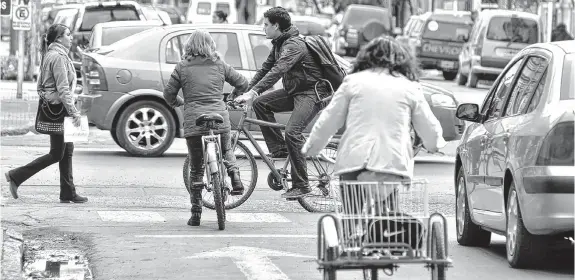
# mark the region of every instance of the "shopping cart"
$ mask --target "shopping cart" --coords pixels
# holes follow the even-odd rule
[[[445,279],[447,267],[451,266],[452,261],[448,258],[447,237],[447,223],[445,217],[439,213],[429,214],[429,205],[426,180],[411,180],[413,181],[387,183],[342,181],[339,189],[341,200],[335,202],[338,206],[335,213],[322,216],[318,223],[318,262],[324,276],[323,280],[336,280],[338,270],[363,270],[364,278],[376,280],[380,271],[390,276],[396,271],[400,264],[424,264],[431,272],[431,279]]]

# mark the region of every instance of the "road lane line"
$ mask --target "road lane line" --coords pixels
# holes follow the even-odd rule
[[[185,238],[317,238],[317,234],[304,234],[300,235],[280,234],[199,234],[197,235],[189,234],[187,235],[135,235],[134,238],[157,238],[162,239]]]

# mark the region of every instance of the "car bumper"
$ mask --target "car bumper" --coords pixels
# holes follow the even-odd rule
[[[97,91],[93,93],[85,95],[85,94],[78,96],[82,101],[81,110],[87,115],[89,123],[94,124],[98,128],[104,130],[111,130],[113,122],[113,114],[110,112],[117,106],[117,102],[126,98],[126,93],[108,92],[101,92]]]
[[[465,125],[464,121],[456,118],[455,115],[456,108],[442,107],[431,107],[431,109],[434,114],[439,121],[443,129],[443,137],[445,141],[460,140],[461,136],[465,129]]]
[[[459,64],[457,59],[445,59],[431,58],[421,57],[421,56],[417,58],[419,58],[421,66],[424,69],[434,69],[439,70],[445,72],[457,72],[459,67]]]
[[[522,195],[521,211],[525,225],[530,233],[540,235],[545,235],[573,231],[574,229],[574,211],[575,167],[571,166],[533,166],[519,169],[516,173],[516,179],[523,187],[519,189]]]
[[[481,74],[492,75],[497,76],[502,73],[503,69],[502,68],[486,67],[478,65],[473,65],[472,68],[472,73],[475,74]]]

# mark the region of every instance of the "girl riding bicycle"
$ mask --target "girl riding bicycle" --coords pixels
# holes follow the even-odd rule
[[[235,87],[236,91],[243,92],[247,90],[248,82],[246,78],[222,60],[220,54],[216,52],[216,44],[208,32],[203,30],[194,30],[185,44],[185,51],[181,61],[176,66],[164,91],[164,97],[169,104],[175,107],[184,105],[184,136],[187,142],[189,156],[191,160],[191,169],[190,174],[191,182],[189,191],[191,196],[191,217],[187,224],[191,226],[200,226],[202,207],[202,191],[204,187],[204,165],[202,135],[209,135],[209,129],[196,125],[196,118],[205,113],[218,113],[224,118],[224,122],[217,127],[213,132],[221,135],[222,152],[224,157],[224,162],[232,183],[231,195],[242,195],[244,190],[236,163],[236,159],[231,147],[231,129],[229,116],[224,99],[223,89],[225,81]],[[177,96],[181,88],[183,92],[183,100]]]

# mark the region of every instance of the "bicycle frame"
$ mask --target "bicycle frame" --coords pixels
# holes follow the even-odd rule
[[[235,149],[238,140],[240,140],[240,135],[243,131],[243,133],[251,143],[260,155],[262,159],[266,164],[275,178],[287,181],[291,181],[291,179],[285,179],[280,173],[273,162],[273,161],[268,158],[249,130],[244,126],[245,122],[266,127],[277,128],[285,131],[285,126],[281,124],[268,122],[246,117],[250,106],[246,105],[243,109],[242,117],[238,123],[238,127],[233,136],[232,141],[232,150]],[[282,167],[286,171],[290,163],[290,159],[289,154]],[[335,160],[330,159],[322,154],[318,157],[333,164],[334,164]],[[320,181],[320,178],[310,177],[308,181]]]
[[[211,183],[211,175],[214,173],[220,173],[224,170],[225,166],[223,164],[223,157],[221,153],[221,139],[220,134],[214,135],[212,130],[210,130],[210,135],[206,136],[202,136],[202,151],[204,155],[204,163],[206,175],[207,183],[208,187]],[[221,179],[223,179],[223,175],[220,174]]]

